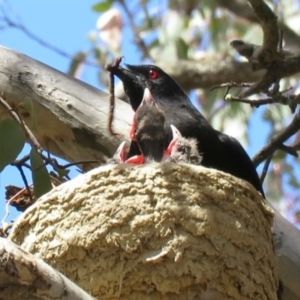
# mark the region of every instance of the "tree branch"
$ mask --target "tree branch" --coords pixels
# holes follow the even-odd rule
[[[245,0],[230,0],[232,1],[224,0],[216,0],[218,5],[232,12],[238,16],[248,20],[249,21],[254,23],[258,23],[258,20],[254,14],[252,9],[250,7],[246,2]],[[300,36],[283,22],[284,21],[279,20],[278,22],[278,26],[280,30],[282,30],[284,39],[287,47],[295,49],[299,49],[300,47]]]
[[[256,167],[266,159],[283,144],[288,139],[292,136],[299,131],[300,125],[300,111],[299,109],[297,113],[294,117],[291,123],[283,130],[273,138],[271,139],[269,143],[260,150],[259,153],[254,156],[252,160],[255,166]]]
[[[131,107],[122,101],[116,100],[116,109],[114,117],[114,129],[121,136],[111,136],[107,128],[107,121],[109,109],[109,95],[83,82],[68,76],[56,70],[17,52],[0,47],[0,90],[11,107],[18,107],[24,100],[26,96],[30,98],[32,102],[34,115],[27,112],[20,115],[31,130],[43,148],[71,162],[92,160],[96,159],[103,163],[112,156],[120,142],[128,139],[128,134],[133,114]],[[85,171],[98,165],[97,164],[84,165]]]
[[[265,71],[253,72],[248,62],[238,62],[229,57],[225,59],[221,60],[217,57],[213,57],[203,61],[204,62],[186,61],[182,60],[174,62],[169,62],[159,61],[155,63],[159,66],[173,78],[187,91],[199,88],[211,88],[212,86],[221,84],[225,82],[232,81],[237,83],[250,82],[254,82],[260,79],[265,73]]]
[[[40,299],[75,300],[97,300],[89,295],[59,272],[55,270],[40,259],[22,249],[13,243],[4,238],[0,238],[0,266],[1,298],[4,299],[16,300],[23,299]]]
[[[262,53],[258,54],[263,60],[264,64],[270,64],[278,57],[277,49],[279,41],[279,30],[277,24],[277,17],[269,7],[263,0],[248,0],[252,7],[255,14],[259,21],[263,31],[263,40]]]
[[[139,32],[139,30],[137,26],[135,25],[134,21],[134,17],[131,12],[127,5],[126,1],[122,0],[118,0],[118,1],[123,8],[127,16],[128,20],[130,24],[131,29],[134,35],[136,42],[144,57],[142,58],[151,58],[150,52],[149,51],[146,45]]]

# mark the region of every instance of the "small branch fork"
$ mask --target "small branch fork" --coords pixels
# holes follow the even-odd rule
[[[251,105],[251,107],[259,107],[263,105],[278,103],[284,105],[288,105],[295,116],[289,125],[270,140],[268,144],[259,151],[253,158],[254,167],[256,167],[265,161],[261,177],[262,183],[265,178],[274,153],[278,150],[283,151],[295,157],[298,157],[297,151],[300,150],[299,144],[291,145],[286,145],[287,140],[298,132],[300,128],[300,110],[296,111],[298,104],[300,104],[300,94],[296,95],[288,95],[289,89],[284,91],[280,91],[280,79],[300,72],[300,54],[290,52],[282,49],[283,41],[282,33],[278,28],[277,17],[267,4],[262,0],[248,0],[261,26],[264,36],[262,45],[257,45],[245,42],[241,40],[233,40],[230,44],[240,55],[245,57],[251,65],[254,72],[265,68],[266,74],[259,81],[253,84],[244,83],[240,84],[232,82],[212,87],[212,90],[218,88],[226,88],[224,97],[225,101],[245,103]],[[264,92],[267,96],[266,98],[255,100],[248,99],[247,97]],[[241,93],[237,97],[228,93],[234,87],[238,87],[243,88]]]
[[[37,140],[33,133],[18,114],[17,109],[13,109],[5,100],[2,92],[2,98],[0,95],[0,105],[3,106],[13,119],[18,122],[25,133],[26,138],[30,145],[36,149],[40,154],[44,162],[44,163],[41,167],[48,165],[52,167],[54,171],[52,175],[50,173],[50,178],[52,182],[55,182],[54,185],[60,184],[66,180],[69,180],[68,174],[69,170],[66,170],[71,166],[83,164],[88,163],[95,163],[99,162],[95,160],[85,161],[81,161],[70,163],[63,165],[59,164],[56,159],[50,157],[49,151],[47,156],[43,154],[43,149]],[[9,205],[14,205],[17,209],[22,211],[22,207],[18,207],[18,203],[13,202],[23,196],[25,191],[28,199],[30,200],[26,201],[31,205],[35,201],[33,197],[32,189],[31,188],[32,184],[28,184],[28,182],[23,169],[24,167],[28,169],[33,170],[28,162],[30,159],[30,155],[28,154],[23,157],[14,161],[9,165],[15,166],[19,171],[23,181],[25,187],[20,189],[21,188],[13,189],[17,192],[11,196],[7,201],[6,206],[6,213],[2,221],[2,227],[1,232],[5,235],[7,227],[5,221],[9,215]]]

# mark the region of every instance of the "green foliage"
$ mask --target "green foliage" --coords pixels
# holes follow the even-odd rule
[[[176,40],[176,44],[177,56],[181,59],[188,59],[188,52],[189,46],[182,38],[178,38],[177,42]]]
[[[97,12],[101,12],[102,13],[108,10],[111,6],[113,2],[113,0],[105,0],[107,1],[102,1],[92,6],[92,9]]]
[[[61,177],[62,178],[68,175],[70,171],[70,170],[64,168],[56,167],[55,170],[58,174],[60,178]]]
[[[36,199],[37,199],[52,189],[52,186],[49,174],[42,158],[35,148],[32,148],[31,152],[30,153],[30,160],[32,171],[32,176],[34,187],[34,194]]]
[[[0,123],[0,172],[2,172],[4,168],[15,160],[23,148],[25,141],[25,134],[23,129],[17,121],[12,119],[3,119]]]
[[[31,127],[33,128],[37,128],[37,120],[35,111],[33,106],[33,102],[31,98],[29,97],[25,97],[23,101],[20,103],[19,107],[23,109],[30,115],[31,119]]]

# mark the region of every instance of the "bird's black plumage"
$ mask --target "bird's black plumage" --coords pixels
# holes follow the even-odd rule
[[[198,142],[198,150],[203,156],[202,165],[211,168],[217,169],[233,175],[249,182],[260,192],[264,195],[261,183],[251,160],[239,142],[234,138],[214,129],[200,112],[193,106],[188,97],[180,87],[171,77],[158,67],[153,65],[126,65],[127,69],[120,66],[113,71],[115,75],[121,79],[123,83],[125,92],[129,98],[132,107],[135,111],[139,106],[143,97],[144,90],[147,86],[159,108],[164,112],[166,120],[165,123],[165,130],[167,133],[167,139],[166,146],[171,141],[172,137],[170,126],[172,124],[180,131],[183,137],[190,138],[196,138]],[[133,142],[130,147],[129,156],[138,154],[138,146]]]

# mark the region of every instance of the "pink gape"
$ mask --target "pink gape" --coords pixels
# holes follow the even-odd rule
[[[178,129],[173,125],[170,125],[172,132],[172,137],[173,137],[168,147],[165,151],[164,154],[164,158],[168,157],[172,154],[174,147],[179,139],[183,137],[182,136]],[[142,102],[139,108],[138,109],[143,105],[155,105],[154,99],[152,97],[150,91],[146,87],[144,94]],[[132,164],[143,164],[145,163],[145,159],[144,155],[140,154],[141,155],[136,155],[126,160],[125,163]],[[136,115],[139,111],[137,109],[130,131],[130,136],[131,140],[135,141],[136,139],[135,135],[137,123],[136,120]]]
[[[141,103],[137,110],[136,110],[131,127],[129,133],[130,138],[132,141],[136,141],[136,136],[135,136],[137,125],[137,116],[141,107],[145,105],[151,106],[155,104],[149,89],[147,88],[145,88],[143,98]]]
[[[126,157],[127,156],[126,149],[126,145],[125,141],[123,141],[118,148],[116,152],[117,157],[119,158],[121,163],[125,163]]]
[[[133,120],[129,133],[130,138],[132,141],[136,141],[136,136],[135,136],[137,125],[137,116],[141,107],[145,105],[146,105],[150,106],[154,104],[154,99],[153,99],[149,89],[147,88],[145,88],[143,98],[141,103],[137,110],[136,111]],[[132,164],[143,164],[145,161],[145,157],[141,154],[142,155],[138,155],[131,157],[125,161],[125,163]]]
[[[112,158],[109,161],[110,164],[120,164],[125,163],[126,158],[127,154],[126,149],[126,143],[124,140],[119,146]]]

